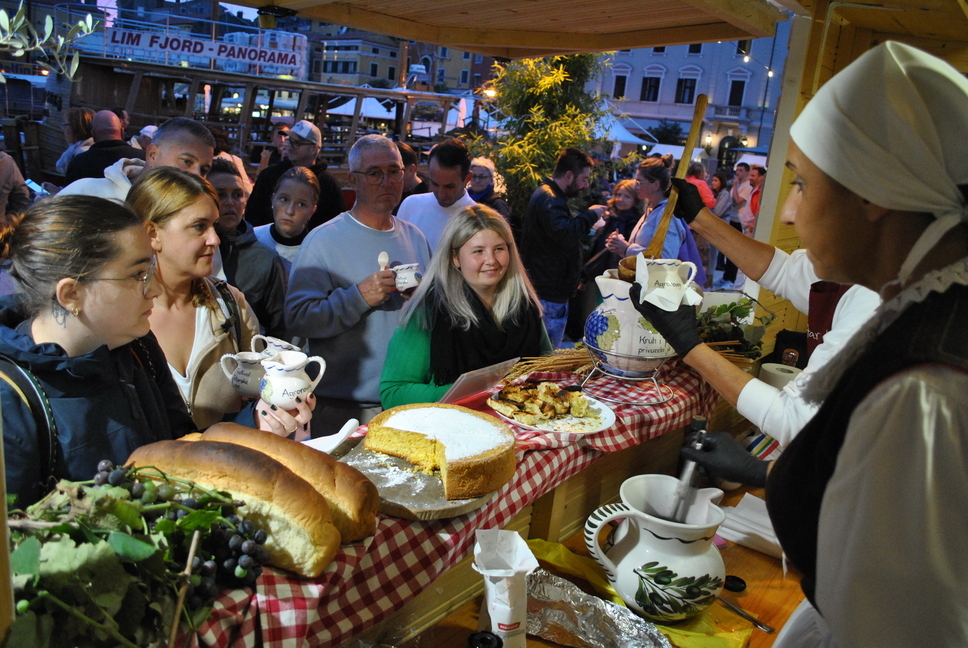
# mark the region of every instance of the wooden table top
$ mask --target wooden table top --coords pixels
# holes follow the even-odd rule
[[[799,574],[790,567],[784,576],[780,560],[736,544],[731,541],[722,551],[727,574],[739,576],[748,583],[746,590],[740,593],[723,592],[723,597],[737,604],[763,622],[779,630],[803,598],[799,585]],[[477,597],[474,601],[462,607],[438,624],[404,644],[401,648],[456,648],[466,645],[467,636],[477,630],[482,597]],[[775,640],[777,634],[767,634],[753,627],[748,646],[752,648],[770,648]],[[735,506],[746,492],[763,498],[763,490],[743,488],[724,494],[722,506]],[[564,544],[576,554],[589,555],[581,532],[569,538]],[[527,642],[528,648],[561,648],[559,644],[529,635]],[[736,617],[740,624],[747,623]]]

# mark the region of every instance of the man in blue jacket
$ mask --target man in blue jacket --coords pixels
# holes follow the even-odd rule
[[[559,154],[552,176],[544,179],[532,195],[522,225],[520,248],[522,260],[541,302],[544,322],[553,347],[557,348],[561,345],[568,316],[568,301],[575,293],[580,283],[582,263],[582,241],[609,209],[604,205],[595,205],[576,215],[572,214],[568,201],[589,187],[589,179],[593,162],[587,154],[577,148],[567,148]]]

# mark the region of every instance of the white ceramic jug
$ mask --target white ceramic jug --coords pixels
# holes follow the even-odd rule
[[[720,489],[708,488],[696,491],[683,524],[668,520],[675,505],[678,479],[667,475],[638,475],[625,481],[620,489],[621,502],[600,507],[586,520],[585,541],[597,562],[604,568],[609,581],[630,608],[654,621],[672,623],[694,616],[713,603],[722,588],[725,576],[724,564],[718,549],[712,543],[716,530],[725,519],[725,513],[717,505],[723,494]],[[608,521],[625,519],[611,539],[612,545],[604,552],[599,544],[599,533]]]
[[[309,393],[315,388],[325,371],[326,363],[321,357],[315,356],[310,357],[300,351],[283,351],[270,358],[263,358],[262,363],[266,371],[261,384],[261,398],[268,403],[283,409],[290,410],[295,408],[297,397],[304,402]],[[315,378],[311,380],[306,371],[307,366],[314,362],[318,363],[319,371]]]
[[[270,336],[258,334],[251,338],[251,351],[259,353],[264,357],[271,357],[283,351],[302,351],[299,347],[284,340]],[[262,349],[258,349],[257,346],[262,346]]]
[[[261,382],[266,370],[260,362],[267,357],[261,353],[249,351],[244,351],[234,354],[224,354],[220,360],[221,368],[237,392],[244,398],[259,398],[261,389]]]
[[[654,369],[659,363],[648,364],[641,359],[653,360],[675,356],[675,351],[644,317],[635,309],[630,300],[629,291],[633,284],[619,279],[616,269],[611,269],[595,279],[604,301],[587,318],[585,326],[585,341],[596,348],[590,350],[611,370],[620,375],[632,375],[636,372]]]

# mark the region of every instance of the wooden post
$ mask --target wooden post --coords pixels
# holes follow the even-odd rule
[[[681,179],[685,178],[693,151],[698,141],[702,123],[708,103],[708,96],[700,93],[697,97],[691,126],[675,177]],[[678,190],[672,186],[666,206],[651,242],[643,253],[646,258],[661,258],[662,251],[667,232],[672,218],[674,218],[674,211],[678,197]]]
[[[184,115],[184,117],[193,117],[196,98],[199,89],[200,79],[197,75],[192,77],[188,93]]]
[[[134,113],[134,109],[137,97],[144,74],[144,71],[138,71],[134,74],[125,105],[125,109],[129,114],[129,115]]]
[[[240,126],[239,131],[239,147],[244,151],[249,151],[247,144],[249,140],[251,128],[251,114],[256,92],[255,83],[248,83],[245,87],[245,95],[242,103],[239,122]]]
[[[358,138],[358,130],[362,107],[363,101],[363,97],[358,94],[355,98],[356,104],[355,104],[353,117],[351,122],[350,133],[344,144],[345,146],[345,155],[348,156],[349,150]]]

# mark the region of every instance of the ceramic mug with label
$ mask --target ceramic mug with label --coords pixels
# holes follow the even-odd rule
[[[220,360],[221,368],[237,392],[244,398],[259,398],[262,379],[265,373],[265,369],[261,362],[267,358],[261,353],[250,351],[243,351],[235,354],[224,354]]]
[[[415,289],[419,284],[422,278],[419,263],[397,265],[391,268],[395,274],[395,285],[398,292],[406,293]]]
[[[296,397],[304,402],[309,394],[313,391],[324,373],[326,364],[322,358],[317,356],[310,357],[300,351],[283,351],[270,358],[262,358],[262,364],[266,371],[261,383],[261,398],[271,405],[288,410],[296,409]],[[315,378],[310,378],[306,370],[313,363],[318,363],[318,371]]]

